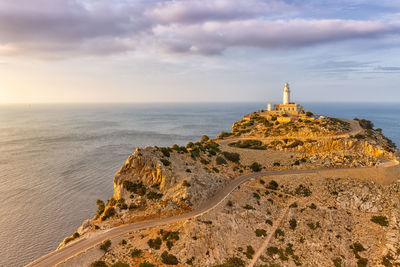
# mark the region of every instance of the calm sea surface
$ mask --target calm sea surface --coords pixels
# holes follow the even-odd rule
[[[226,103],[222,104],[118,104],[84,105],[0,105],[0,266],[21,266],[55,249],[64,238],[73,233],[82,222],[96,213],[96,199],[108,199],[113,193],[112,177],[136,147],[141,147],[150,145],[169,146],[175,143],[184,145],[189,141],[197,140],[204,134],[214,137],[222,131],[229,131],[233,122],[240,120],[244,114],[266,108],[266,103]],[[368,118],[396,143],[400,145],[400,104],[322,104],[311,103],[304,104],[305,108],[317,113],[335,117],[348,118]]]

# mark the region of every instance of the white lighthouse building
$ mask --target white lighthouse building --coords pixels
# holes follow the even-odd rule
[[[269,115],[282,116],[297,117],[301,116],[305,113],[303,108],[301,105],[291,102],[291,98],[290,95],[291,91],[288,83],[285,83],[284,89],[283,92],[283,103],[281,104],[274,104],[273,108],[272,110],[269,102],[267,111]]]
[[[283,105],[291,104],[290,103],[290,90],[289,85],[290,84],[286,83],[285,84],[283,95]]]

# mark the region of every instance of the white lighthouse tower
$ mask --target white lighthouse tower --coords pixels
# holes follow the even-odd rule
[[[289,85],[290,84],[286,83],[285,84],[283,95],[283,104],[285,105],[290,104],[290,90]]]

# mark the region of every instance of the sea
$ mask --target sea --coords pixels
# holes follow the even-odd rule
[[[190,141],[199,140],[203,134],[214,137],[222,131],[230,131],[232,124],[248,113],[266,108],[266,103],[209,103],[95,104],[38,104],[0,105],[0,266],[12,267],[25,265],[37,258],[56,249],[60,242],[75,231],[84,220],[95,215],[97,199],[107,200],[113,193],[113,177],[129,155],[138,147],[151,146],[171,146],[175,144],[183,145]],[[371,120],[377,128],[382,128],[384,134],[400,145],[400,103],[303,103],[305,109],[328,116],[342,118],[365,118]]]

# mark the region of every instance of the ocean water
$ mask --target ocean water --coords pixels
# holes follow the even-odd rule
[[[266,108],[266,103],[215,103],[211,104],[140,104],[20,105],[0,105],[0,266],[22,266],[39,257],[55,249],[65,237],[72,234],[84,220],[95,215],[97,199],[107,200],[113,193],[112,177],[136,147],[141,147],[149,145],[170,146],[176,143],[183,145],[189,141],[198,140],[204,134],[214,137],[222,131],[229,131],[233,122],[240,120],[243,115],[253,111]],[[396,143],[400,145],[400,104],[369,104],[305,103],[305,108],[317,113],[340,118],[368,118]]]

